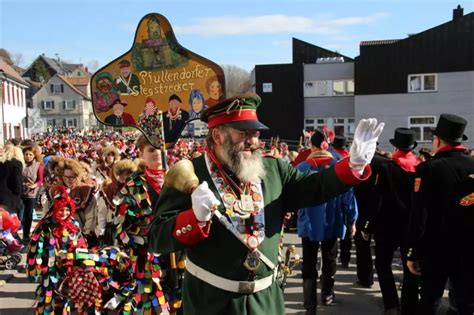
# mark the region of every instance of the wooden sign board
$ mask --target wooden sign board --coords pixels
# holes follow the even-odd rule
[[[91,79],[91,87],[94,112],[99,122],[108,125],[121,127],[132,126],[141,130],[151,143],[156,147],[160,147],[164,142],[168,144],[173,143],[179,138],[184,128],[194,129],[194,124],[204,124],[198,120],[203,110],[225,98],[225,86],[223,70],[219,65],[181,46],[177,41],[171,26],[167,19],[160,14],[152,13],[142,18],[139,23],[131,49],[97,71]]]

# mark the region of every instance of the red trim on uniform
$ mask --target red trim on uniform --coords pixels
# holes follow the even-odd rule
[[[255,109],[244,109],[240,110],[236,110],[228,113],[226,112],[213,116],[208,119],[208,127],[211,128],[215,126],[227,123],[232,122],[247,120],[254,121],[258,121],[257,114]]]
[[[372,172],[371,171],[370,165],[365,166],[362,176],[357,171],[350,168],[349,164],[350,158],[344,158],[334,165],[334,169],[335,167],[336,176],[343,182],[347,185],[352,186],[356,185],[363,181],[367,180],[370,176]]]
[[[201,227],[198,223],[198,221],[192,209],[187,210],[182,212],[177,215],[176,220],[175,227],[174,225],[172,236],[180,242],[187,246],[193,245],[204,239],[208,237],[209,233],[209,228],[207,227],[210,223],[209,221],[205,226]],[[188,224],[192,227],[191,232],[187,228]],[[186,229],[185,233],[182,232],[183,228]],[[180,233],[177,233],[179,229]]]

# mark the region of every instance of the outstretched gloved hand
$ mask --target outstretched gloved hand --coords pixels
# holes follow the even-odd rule
[[[220,204],[220,201],[215,197],[214,193],[210,190],[206,181],[203,181],[193,192],[191,195],[192,205],[193,211],[198,221],[205,222],[209,221],[211,218],[213,213],[217,208]]]
[[[365,166],[369,164],[374,156],[378,138],[382,132],[384,127],[384,123],[377,124],[377,120],[374,118],[370,118],[368,119],[362,119],[359,123],[356,129],[354,134],[354,138],[350,150],[350,167],[361,172]]]

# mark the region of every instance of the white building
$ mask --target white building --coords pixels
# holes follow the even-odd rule
[[[11,138],[24,138],[28,136],[25,126],[26,108],[26,102],[25,93],[29,86],[29,85],[13,68],[0,58],[0,80],[1,84],[0,105],[0,121],[1,125],[0,132],[0,144]]]

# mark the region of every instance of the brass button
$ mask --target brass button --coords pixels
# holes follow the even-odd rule
[[[186,234],[187,232],[186,226],[185,228],[184,226],[181,230],[182,234]]]
[[[181,236],[181,231],[182,230],[178,229],[176,230],[176,234],[178,237]]]
[[[191,224],[188,224],[186,227],[187,231],[192,231],[193,228]]]

